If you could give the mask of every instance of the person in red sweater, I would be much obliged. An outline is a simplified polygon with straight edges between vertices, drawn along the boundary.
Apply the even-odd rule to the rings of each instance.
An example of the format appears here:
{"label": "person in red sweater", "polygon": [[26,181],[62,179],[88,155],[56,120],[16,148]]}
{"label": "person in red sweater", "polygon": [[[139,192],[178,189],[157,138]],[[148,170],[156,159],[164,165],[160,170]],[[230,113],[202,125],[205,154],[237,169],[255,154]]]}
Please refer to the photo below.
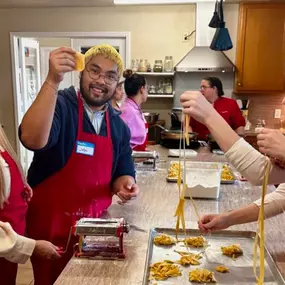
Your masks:
{"label": "person in red sweater", "polygon": [[[244,135],[245,120],[240,110],[236,100],[228,98],[223,97],[224,93],[222,83],[219,78],[213,77],[205,77],[201,82],[200,91],[207,100],[213,105],[216,110],[224,119],[238,135]],[[199,139],[203,140],[207,139],[207,135],[210,133],[206,126],[192,118],[191,117],[190,123],[191,131],[197,133]]]}

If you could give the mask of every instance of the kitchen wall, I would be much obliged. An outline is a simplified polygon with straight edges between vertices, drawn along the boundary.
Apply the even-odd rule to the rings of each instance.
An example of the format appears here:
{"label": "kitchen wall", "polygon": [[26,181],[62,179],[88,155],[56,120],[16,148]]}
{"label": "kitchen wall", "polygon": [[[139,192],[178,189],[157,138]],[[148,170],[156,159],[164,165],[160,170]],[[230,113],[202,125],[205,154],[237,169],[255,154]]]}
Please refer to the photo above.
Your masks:
{"label": "kitchen wall", "polygon": [[40,47],[60,47],[65,46],[70,47],[71,45],[71,40],[68,38],[44,38],[42,37],[37,39],[39,42]]}
{"label": "kitchen wall", "polygon": [[[214,76],[219,77],[222,81],[224,86],[225,96],[232,97],[233,88],[234,84],[234,73],[228,73],[225,74],[221,73],[176,73],[175,78],[175,96],[173,100],[169,99],[159,99],[149,98],[147,102],[143,107],[144,111],[151,112],[155,112],[160,113],[160,118],[166,121],[166,127],[170,127],[170,120],[169,111],[173,105],[176,107],[180,106],[180,95],[186,90],[198,90],[200,83],[201,79],[206,76]],[[227,29],[228,28],[232,41],[234,47],[230,50],[225,52],[228,58],[234,63],[236,55],[236,47],[238,26],[239,4],[224,4],[224,12]],[[184,54],[186,55],[190,50],[190,49]],[[208,44],[210,45],[210,41]]]}
{"label": "kitchen wall", "polygon": [[238,30],[238,26],[239,8],[239,4],[225,4],[224,7],[224,16],[226,24],[226,28],[228,28],[231,38],[233,44],[233,48],[230,50],[225,52],[225,53],[232,62],[235,63],[236,53],[236,47]]}
{"label": "kitchen wall", "polygon": [[194,44],[194,39],[192,38],[189,43],[182,43],[182,36],[185,31],[191,31],[195,29],[195,5],[171,5],[169,6],[144,6],[77,8],[31,9],[4,9],[0,10],[0,36],[1,40],[0,51],[1,55],[0,78],[1,89],[0,98],[0,122],[5,126],[5,130],[13,146],[15,146],[16,134],[14,119],[14,106],[12,86],[12,74],[10,54],[10,38],[9,33],[14,31],[23,32],[51,32],[55,31],[62,32],[116,31],[131,31],[131,58],[147,58],[153,65],[154,59],[163,59],[167,55],[172,55],[175,62],[179,61],[190,49]]}

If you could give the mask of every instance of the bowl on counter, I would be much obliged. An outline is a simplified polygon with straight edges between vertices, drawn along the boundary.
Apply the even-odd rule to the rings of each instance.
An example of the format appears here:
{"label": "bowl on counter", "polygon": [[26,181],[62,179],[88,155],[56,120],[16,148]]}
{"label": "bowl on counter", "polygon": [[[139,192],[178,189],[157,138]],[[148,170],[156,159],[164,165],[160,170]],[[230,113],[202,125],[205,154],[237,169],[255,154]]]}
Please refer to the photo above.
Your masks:
{"label": "bowl on counter", "polygon": [[219,198],[220,192],[221,176],[222,170],[222,166],[220,163],[212,162],[195,162],[191,161],[186,163],[186,180],[187,188],[185,192],[185,197],[188,198],[192,196],[194,198],[217,199]]}
{"label": "bowl on counter", "polygon": [[157,120],[158,122],[159,117],[159,113],[152,113],[147,112],[143,113],[143,114],[147,123],[150,124],[156,124]]}

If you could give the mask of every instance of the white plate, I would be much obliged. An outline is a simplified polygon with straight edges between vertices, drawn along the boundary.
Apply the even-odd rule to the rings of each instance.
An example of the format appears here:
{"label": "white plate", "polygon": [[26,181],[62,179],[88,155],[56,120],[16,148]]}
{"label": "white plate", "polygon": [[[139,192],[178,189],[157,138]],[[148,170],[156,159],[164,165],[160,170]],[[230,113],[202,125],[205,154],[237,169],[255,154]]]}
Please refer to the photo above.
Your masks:
{"label": "white plate", "polygon": [[224,152],[223,151],[218,149],[216,149],[212,150],[213,153],[219,155],[224,155]]}
{"label": "white plate", "polygon": [[[189,157],[195,157],[197,156],[197,152],[191,149],[187,149],[186,151],[185,149],[185,157],[191,158]],[[180,153],[179,149],[169,149],[169,151],[168,155],[171,157],[179,157],[179,151]],[[181,150],[181,157],[184,157],[184,150]]]}

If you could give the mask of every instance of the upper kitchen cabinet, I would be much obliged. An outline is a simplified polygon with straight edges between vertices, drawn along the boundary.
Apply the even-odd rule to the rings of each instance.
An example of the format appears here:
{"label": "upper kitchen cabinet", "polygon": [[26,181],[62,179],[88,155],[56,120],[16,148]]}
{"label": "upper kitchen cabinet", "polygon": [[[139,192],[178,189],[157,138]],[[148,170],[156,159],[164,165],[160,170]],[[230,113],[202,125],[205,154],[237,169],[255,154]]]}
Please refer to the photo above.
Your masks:
{"label": "upper kitchen cabinet", "polygon": [[235,91],[241,93],[270,93],[281,92],[285,90],[285,4],[262,4],[240,4],[239,26],[237,46],[237,54],[236,65],[237,69],[235,83]]}

